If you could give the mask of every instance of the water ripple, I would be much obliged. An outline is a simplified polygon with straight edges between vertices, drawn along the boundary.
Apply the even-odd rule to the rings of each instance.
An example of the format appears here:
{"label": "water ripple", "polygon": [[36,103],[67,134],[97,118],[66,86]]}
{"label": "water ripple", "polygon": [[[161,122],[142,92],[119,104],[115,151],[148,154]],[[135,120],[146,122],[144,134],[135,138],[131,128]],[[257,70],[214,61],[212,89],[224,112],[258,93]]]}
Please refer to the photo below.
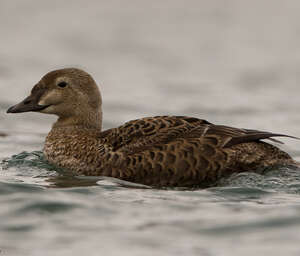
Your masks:
{"label": "water ripple", "polygon": [[[212,244],[211,237],[221,243],[229,235],[238,241],[241,236],[259,232],[270,237],[274,230],[291,230],[300,228],[300,201],[298,197],[300,186],[300,173],[298,169],[284,167],[271,170],[262,175],[250,172],[235,174],[219,182],[218,186],[206,189],[169,188],[161,189],[152,189],[146,186],[130,183],[107,177],[94,177],[76,176],[69,172],[50,165],[44,158],[41,151],[24,152],[2,160],[0,167],[0,218],[5,221],[0,223],[0,236],[4,237],[0,242],[0,248],[4,248],[9,252],[14,253],[14,243],[18,240],[18,247],[26,248],[30,241],[51,241],[56,246],[65,241],[73,241],[98,247],[98,242],[93,242],[95,237],[99,237],[109,245],[113,246],[111,242],[115,240],[124,243],[125,248],[134,242],[144,247],[158,246],[162,251],[166,244],[162,242],[164,237],[175,238],[197,247],[199,238]],[[205,251],[209,248],[203,247],[196,251]],[[47,248],[51,245],[44,244]],[[169,247],[166,251],[170,252]]]}

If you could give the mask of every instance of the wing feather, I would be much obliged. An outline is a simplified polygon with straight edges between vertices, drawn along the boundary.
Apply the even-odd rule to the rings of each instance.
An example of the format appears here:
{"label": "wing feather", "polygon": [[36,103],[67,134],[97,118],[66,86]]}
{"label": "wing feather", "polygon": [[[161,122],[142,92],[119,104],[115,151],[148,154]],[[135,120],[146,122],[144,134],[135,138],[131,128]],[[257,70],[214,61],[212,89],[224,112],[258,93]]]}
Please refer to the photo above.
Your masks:
{"label": "wing feather", "polygon": [[119,127],[102,132],[99,136],[105,138],[105,142],[109,144],[114,151],[120,151],[132,154],[142,151],[157,145],[166,144],[171,141],[182,138],[185,139],[195,138],[204,139],[212,136],[219,141],[218,145],[221,147],[227,148],[238,144],[252,142],[267,139],[274,142],[283,143],[273,138],[274,137],[286,137],[296,139],[300,139],[296,137],[283,134],[247,129],[243,129],[220,125],[215,125],[205,120],[183,116],[156,116],[130,121]]}

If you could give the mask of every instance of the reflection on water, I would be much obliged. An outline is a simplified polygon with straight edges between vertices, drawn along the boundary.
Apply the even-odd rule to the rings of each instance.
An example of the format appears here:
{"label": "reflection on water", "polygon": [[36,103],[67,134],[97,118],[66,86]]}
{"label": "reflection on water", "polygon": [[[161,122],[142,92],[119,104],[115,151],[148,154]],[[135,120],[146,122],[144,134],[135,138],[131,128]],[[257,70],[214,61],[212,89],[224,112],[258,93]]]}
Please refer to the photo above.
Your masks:
{"label": "reflection on water", "polygon": [[[300,207],[298,198],[300,174],[299,169],[281,168],[270,170],[263,175],[252,173],[241,173],[222,180],[218,187],[201,190],[179,188],[173,189],[152,189],[146,186],[131,183],[107,177],[91,177],[75,176],[68,172],[54,167],[45,161],[41,152],[35,151],[30,153],[24,152],[5,159],[1,162],[0,189],[0,204],[7,207],[0,208],[0,216],[7,221],[0,223],[0,235],[4,237],[1,241],[7,251],[17,255],[19,249],[29,248],[30,253],[36,246],[35,240],[42,241],[37,247],[39,251],[46,246],[49,250],[49,255],[55,251],[52,244],[61,244],[60,239],[68,241],[72,247],[80,252],[86,247],[98,248],[98,240],[94,237],[100,237],[105,250],[109,252],[114,248],[116,240],[120,248],[128,248],[135,242],[136,255],[149,250],[152,245],[156,253],[166,255],[173,253],[173,249],[166,245],[174,239],[178,239],[184,244],[189,244],[183,251],[194,256],[194,251],[218,252],[213,245],[217,242],[224,246],[232,239],[243,241],[243,236],[253,234],[276,241],[276,232],[292,232],[297,230],[300,224],[299,213]],[[197,240],[205,241],[205,245],[199,246]],[[163,242],[167,235],[170,240]],[[18,246],[14,245],[17,238]]]}
{"label": "reflection on water", "polygon": [[[251,243],[260,239],[278,240],[277,233],[297,233],[300,224],[299,213],[299,171],[285,168],[272,170],[263,175],[252,173],[245,173],[231,176],[225,180],[223,186],[200,190],[169,189],[165,190],[151,189],[124,183],[115,179],[96,177],[75,177],[46,163],[43,159],[41,152],[24,152],[4,160],[1,164],[0,187],[0,217],[6,221],[0,223],[1,248],[15,255],[21,255],[28,250],[30,255],[33,250],[41,251],[45,247],[52,255],[65,241],[79,252],[83,254],[83,249],[102,248],[107,252],[121,253],[121,248],[129,248],[134,244],[136,256],[145,251],[149,251],[168,256],[179,248],[189,255],[195,255],[203,250],[209,252],[208,255],[221,255],[219,249],[213,245],[217,243],[226,249],[232,239],[243,243],[246,236],[258,236]],[[26,176],[29,170],[32,179],[28,180]],[[288,239],[289,246],[293,244],[293,240]],[[244,250],[240,248],[237,253],[242,254]],[[179,245],[171,244],[176,240]],[[259,244],[262,250],[265,244]],[[204,241],[200,246],[199,240]]]}

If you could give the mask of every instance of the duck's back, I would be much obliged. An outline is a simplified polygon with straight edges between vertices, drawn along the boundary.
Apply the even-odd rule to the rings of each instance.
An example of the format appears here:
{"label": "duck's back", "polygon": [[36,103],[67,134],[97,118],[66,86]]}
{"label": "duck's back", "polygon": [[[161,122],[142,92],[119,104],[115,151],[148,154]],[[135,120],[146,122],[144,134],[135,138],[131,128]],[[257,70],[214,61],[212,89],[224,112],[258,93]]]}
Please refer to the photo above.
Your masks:
{"label": "duck's back", "polygon": [[275,165],[295,164],[288,154],[269,144],[259,141],[261,139],[272,139],[272,137],[285,135],[215,125],[203,120],[195,118],[178,116],[158,116],[131,121],[119,127],[101,132],[83,127],[65,127],[52,129],[46,140],[44,151],[48,160],[55,164],[75,171],[80,174],[97,176],[96,175],[110,176],[130,181],[155,186],[181,186],[206,185],[217,181],[220,177],[225,176],[233,172],[252,171]]}

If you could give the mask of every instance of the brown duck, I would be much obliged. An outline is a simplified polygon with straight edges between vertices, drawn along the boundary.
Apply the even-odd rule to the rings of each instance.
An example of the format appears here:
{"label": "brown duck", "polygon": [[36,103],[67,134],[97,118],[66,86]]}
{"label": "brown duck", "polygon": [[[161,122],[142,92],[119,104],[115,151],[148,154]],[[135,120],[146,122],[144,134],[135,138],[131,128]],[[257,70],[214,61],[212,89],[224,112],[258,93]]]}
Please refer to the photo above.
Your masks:
{"label": "brown duck", "polygon": [[81,70],[73,68],[51,71],[43,77],[33,88],[30,95],[20,103],[8,109],[7,113],[16,113],[32,111],[57,115],[58,117],[46,139],[44,147],[44,154],[47,160],[57,166],[69,169],[80,175],[109,176],[133,182],[154,186],[203,186],[214,183],[223,177],[235,172],[252,171],[260,171],[268,167],[279,165],[296,165],[295,161],[286,153],[272,145],[261,141],[265,139],[276,141],[273,137],[281,136],[290,137],[286,135],[247,129],[242,129],[213,124],[207,121],[192,117],[180,116],[161,116],[149,117],[130,121],[117,128],[101,131],[102,121],[102,102],[100,92],[93,78],[87,73]]}

